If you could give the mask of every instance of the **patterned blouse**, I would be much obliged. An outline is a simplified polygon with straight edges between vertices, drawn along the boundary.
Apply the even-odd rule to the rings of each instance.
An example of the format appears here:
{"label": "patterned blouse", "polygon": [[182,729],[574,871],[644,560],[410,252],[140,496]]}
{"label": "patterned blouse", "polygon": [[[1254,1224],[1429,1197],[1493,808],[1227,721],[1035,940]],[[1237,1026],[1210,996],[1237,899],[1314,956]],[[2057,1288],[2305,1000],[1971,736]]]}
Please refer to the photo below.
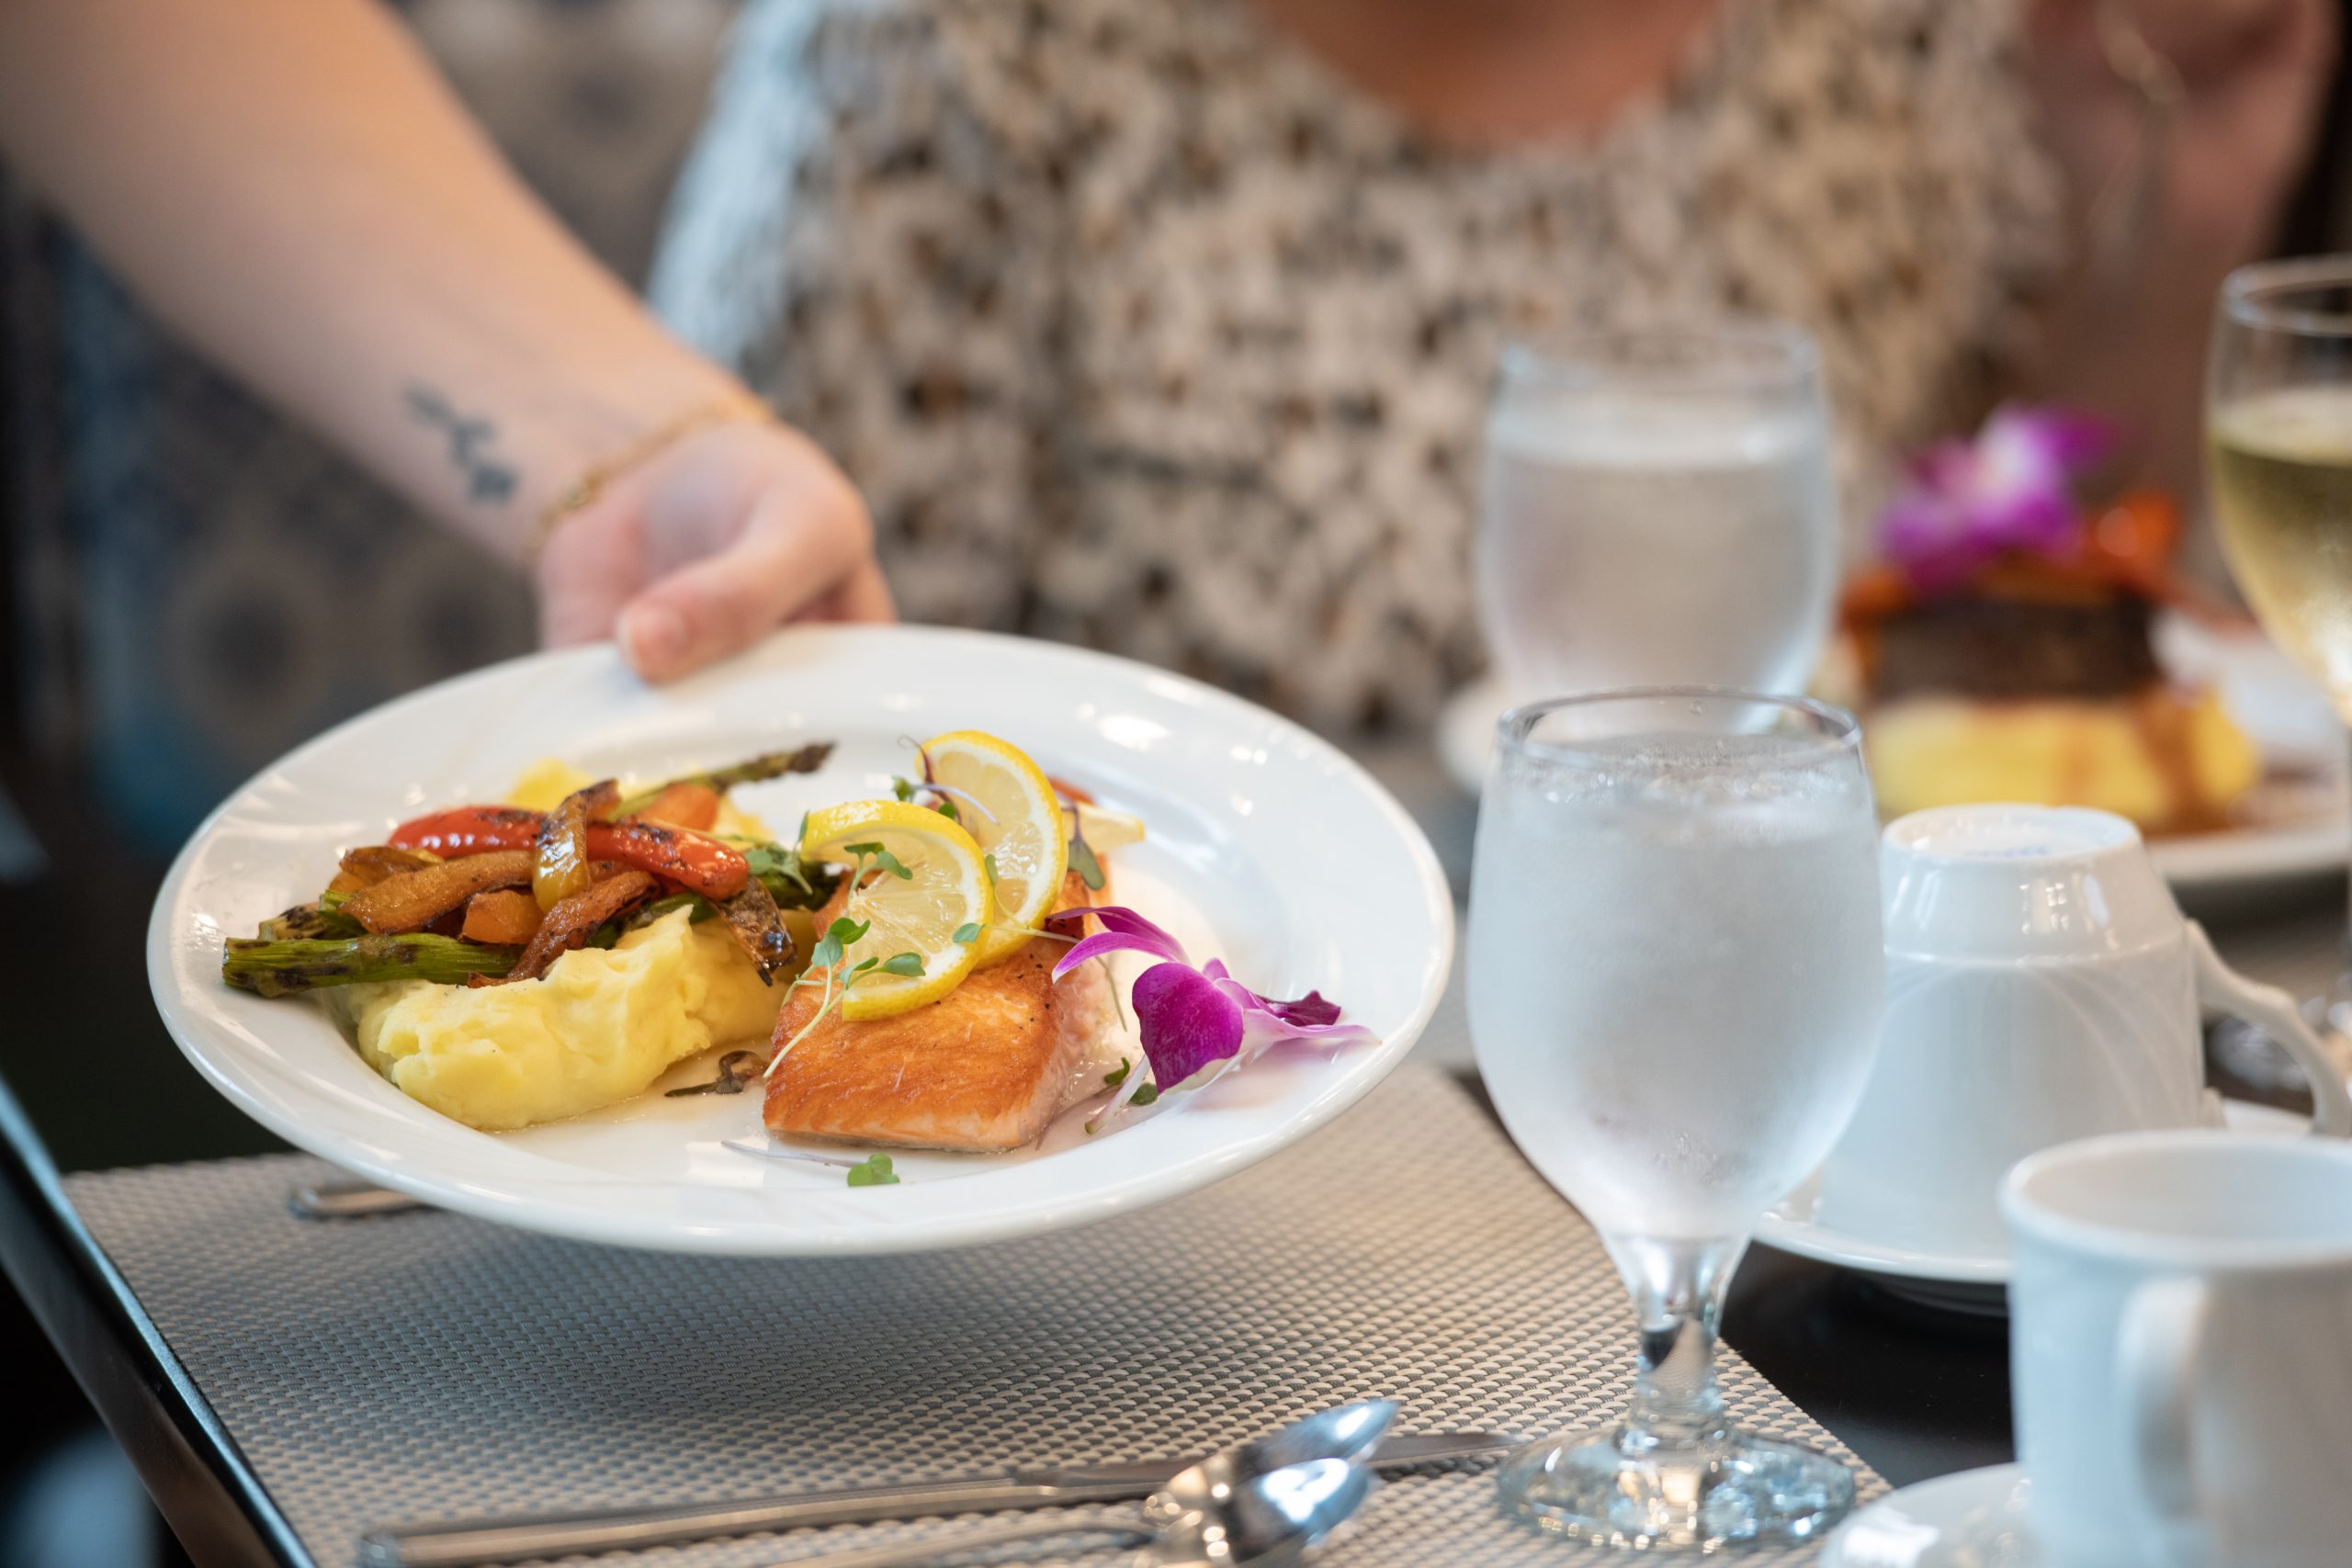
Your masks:
{"label": "patterned blouse", "polygon": [[2047,271],[2057,211],[2055,175],[2030,139],[2011,8],[2001,0],[1736,0],[1667,91],[1594,137],[1474,152],[1433,141],[1280,33],[1242,0],[753,0],[673,207],[652,295],[686,339],[734,365],[840,459],[869,497],[903,614],[1077,640],[1184,670],[1335,730],[1417,723],[1482,663],[1469,568],[1479,430],[1500,345],[1513,336],[1691,311],[1755,311],[1804,322],[1822,341],[1851,512],[1868,502],[1890,456],[1973,416],[2018,337],[2022,304]]}

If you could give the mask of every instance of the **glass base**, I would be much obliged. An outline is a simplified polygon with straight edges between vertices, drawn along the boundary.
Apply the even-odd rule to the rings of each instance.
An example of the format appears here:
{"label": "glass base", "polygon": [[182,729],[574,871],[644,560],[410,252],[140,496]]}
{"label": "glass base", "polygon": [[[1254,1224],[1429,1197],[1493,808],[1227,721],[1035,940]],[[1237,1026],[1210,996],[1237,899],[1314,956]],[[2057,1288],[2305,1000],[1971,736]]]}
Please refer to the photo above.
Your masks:
{"label": "glass base", "polygon": [[1577,1433],[1521,1449],[1507,1459],[1497,1478],[1506,1508],[1546,1530],[1574,1539],[1624,1548],[1708,1551],[1732,1546],[1816,1540],[1845,1517],[1855,1501],[1854,1477],[1845,1465],[1811,1449],[1733,1430],[1685,1446],[1652,1446],[1621,1427]]}

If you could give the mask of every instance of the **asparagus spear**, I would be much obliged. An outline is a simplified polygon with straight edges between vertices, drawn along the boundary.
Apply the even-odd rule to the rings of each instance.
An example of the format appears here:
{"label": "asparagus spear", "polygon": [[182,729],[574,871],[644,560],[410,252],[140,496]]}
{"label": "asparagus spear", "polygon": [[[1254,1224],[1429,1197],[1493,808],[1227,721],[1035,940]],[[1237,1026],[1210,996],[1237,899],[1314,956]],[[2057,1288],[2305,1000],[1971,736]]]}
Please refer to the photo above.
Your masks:
{"label": "asparagus spear", "polygon": [[762,883],[780,908],[819,909],[830,899],[841,874],[836,867],[803,863],[797,848],[746,840],[729,840],[745,854],[752,878]]}
{"label": "asparagus spear", "polygon": [[823,741],[808,744],[796,750],[761,754],[727,767],[673,779],[623,799],[611,814],[615,817],[626,817],[644,809],[666,789],[680,784],[699,785],[723,794],[734,785],[759,782],[794,773],[811,773],[822,766],[833,749],[833,742]]}
{"label": "asparagus spear", "polygon": [[424,979],[445,984],[462,983],[474,975],[503,976],[515,964],[514,952],[427,933],[368,934],[350,940],[227,941],[221,973],[226,984],[272,998],[327,987],[380,981]]}
{"label": "asparagus spear", "polygon": [[355,919],[341,912],[339,908],[320,904],[294,907],[261,924],[257,934],[266,941],[327,939],[345,939],[358,936],[365,931]]}

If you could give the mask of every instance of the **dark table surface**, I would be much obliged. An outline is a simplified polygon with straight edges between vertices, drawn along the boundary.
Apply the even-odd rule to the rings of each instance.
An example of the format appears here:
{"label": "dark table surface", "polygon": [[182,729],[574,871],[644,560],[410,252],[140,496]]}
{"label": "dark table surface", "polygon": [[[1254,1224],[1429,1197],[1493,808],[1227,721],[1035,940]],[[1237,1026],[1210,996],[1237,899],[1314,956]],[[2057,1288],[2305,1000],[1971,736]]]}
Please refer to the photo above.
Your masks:
{"label": "dark table surface", "polygon": [[[2003,1323],[1939,1313],[1894,1299],[1860,1277],[1759,1246],[1751,1249],[1731,1289],[1724,1336],[1751,1364],[1895,1485],[2010,1459],[2007,1332]],[[197,1562],[306,1562],[221,1427],[66,1202],[34,1126],[0,1089],[0,1262],[135,1464]],[[2342,919],[2341,884],[2285,893],[2209,917],[2224,955],[2256,976],[2306,994],[2324,988],[2334,970]],[[1467,861],[1470,806],[1421,760],[1374,760],[1374,768],[1423,822],[1458,880]],[[1422,1053],[1434,1062],[1470,1076],[1466,1035],[1457,1023],[1434,1029]]]}

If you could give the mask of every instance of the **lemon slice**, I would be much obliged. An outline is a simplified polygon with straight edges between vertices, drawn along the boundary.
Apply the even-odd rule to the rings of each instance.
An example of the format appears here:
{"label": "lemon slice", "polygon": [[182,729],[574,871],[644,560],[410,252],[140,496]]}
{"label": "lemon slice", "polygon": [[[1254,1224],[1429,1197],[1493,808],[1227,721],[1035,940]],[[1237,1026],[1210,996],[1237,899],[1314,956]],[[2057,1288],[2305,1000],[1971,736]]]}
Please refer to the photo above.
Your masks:
{"label": "lemon slice", "polygon": [[[981,849],[962,828],[936,811],[896,801],[852,802],[809,814],[800,849],[804,858],[845,866],[860,862],[856,846],[879,846],[908,874],[899,876],[871,849],[864,853],[869,879],[847,897],[846,917],[868,923],[868,931],[843,953],[846,970],[872,958],[878,965],[858,976],[842,998],[841,1015],[850,1021],[872,1020],[904,1012],[946,996],[973,969],[978,952],[978,941],[957,942],[956,933],[967,926],[985,926],[995,918]],[[908,952],[922,959],[921,975],[901,976],[878,966]]]}
{"label": "lemon slice", "polygon": [[1047,777],[1025,753],[999,738],[968,729],[938,736],[922,745],[933,782],[950,789],[959,818],[994,869],[992,893],[999,914],[981,938],[978,965],[984,967],[1011,956],[1031,940],[1028,935],[1053,908],[1067,873],[1068,830],[1057,795]]}
{"label": "lemon slice", "polygon": [[1131,814],[1107,809],[1087,802],[1076,802],[1075,807],[1080,831],[1090,846],[1099,854],[1141,843],[1146,838],[1145,825],[1141,818]]}

